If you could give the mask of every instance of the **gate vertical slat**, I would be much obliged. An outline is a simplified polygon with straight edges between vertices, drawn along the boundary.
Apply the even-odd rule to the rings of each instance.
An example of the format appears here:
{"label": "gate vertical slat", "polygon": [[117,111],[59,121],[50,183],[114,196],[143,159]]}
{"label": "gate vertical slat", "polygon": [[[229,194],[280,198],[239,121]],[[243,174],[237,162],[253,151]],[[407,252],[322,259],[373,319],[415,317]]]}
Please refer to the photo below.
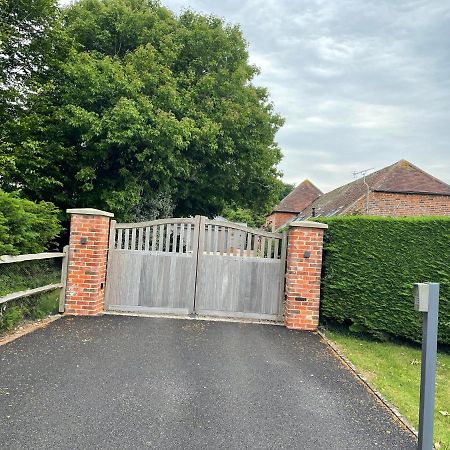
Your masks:
{"label": "gate vertical slat", "polygon": [[252,237],[251,233],[247,232],[246,239],[246,255],[249,256],[251,255],[251,237]]}
{"label": "gate vertical slat", "polygon": [[224,227],[220,226],[217,226],[218,233],[217,250],[217,254],[219,255],[223,255],[224,237]]}
{"label": "gate vertical slat", "polygon": [[212,237],[211,250],[212,254],[216,254],[217,250],[218,234],[218,226],[214,225],[213,227],[212,225]]}
{"label": "gate vertical slat", "polygon": [[187,224],[186,231],[186,253],[189,254],[191,249],[190,248],[191,242],[191,238],[192,228],[191,224]]}
{"label": "gate vertical slat", "polygon": [[117,242],[117,249],[122,249],[123,247],[123,229],[119,229],[118,231]]}
{"label": "gate vertical slat", "polygon": [[240,232],[236,230],[235,229],[234,235],[233,254],[235,256],[239,256],[240,254],[239,246],[240,238]]}
{"label": "gate vertical slat", "polygon": [[170,240],[171,235],[170,232],[170,224],[167,224],[166,227],[165,245],[163,251],[168,252],[169,252]]}
{"label": "gate vertical slat", "polygon": [[272,257],[272,238],[269,238],[267,241],[267,258],[271,259]]}
{"label": "gate vertical slat", "polygon": [[190,238],[191,228],[191,224],[187,223],[185,227],[185,253],[188,254],[190,253]]}
{"label": "gate vertical slat", "polygon": [[159,227],[158,242],[158,251],[163,251],[164,235],[164,230],[165,226],[164,225],[160,225]]}
{"label": "gate vertical slat", "polygon": [[184,252],[185,254],[189,254],[190,247],[189,249],[190,241],[190,232],[191,226],[189,223],[185,225],[185,236],[184,241],[185,239],[184,246]]}
{"label": "gate vertical slat", "polygon": [[186,251],[184,251],[185,241],[185,224],[180,224],[179,241],[179,246],[178,253],[182,254]]}
{"label": "gate vertical slat", "polygon": [[214,239],[213,252],[214,254],[218,254],[218,249],[219,231],[219,227],[217,224],[214,228]]}
{"label": "gate vertical slat", "polygon": [[202,256],[205,252],[207,255],[209,248],[208,242],[209,236],[209,232],[208,225],[202,221],[204,229],[203,230],[202,254],[201,252]]}
{"label": "gate vertical slat", "polygon": [[131,250],[135,250],[136,248],[136,228],[133,228],[131,232]]}
{"label": "gate vertical slat", "polygon": [[240,233],[239,231],[235,231],[234,236],[234,250],[233,252],[234,256],[239,256],[240,254],[239,246],[240,238]]}
{"label": "gate vertical slat", "polygon": [[152,236],[151,251],[156,251],[156,243],[157,231],[157,227],[155,224],[152,228]]}
{"label": "gate vertical slat", "polygon": [[223,231],[222,229],[224,242],[223,249],[223,255],[227,255],[230,241],[230,237],[229,230],[225,227],[223,227]]}
{"label": "gate vertical slat", "polygon": [[178,234],[178,224],[175,224],[171,226],[173,231],[172,236],[172,248],[171,252],[174,253],[178,252],[177,251],[177,244],[178,238],[177,240]]}
{"label": "gate vertical slat", "polygon": [[129,228],[124,230],[125,232],[124,248],[125,250],[129,250],[129,242],[130,230]]}
{"label": "gate vertical slat", "polygon": [[202,251],[201,255],[202,255],[208,252],[208,228],[207,224],[203,221],[203,217],[201,222],[203,227],[202,232]]}
{"label": "gate vertical slat", "polygon": [[205,252],[206,254],[210,254],[211,252],[211,244],[212,240],[213,228],[211,225],[207,224],[205,224],[205,229],[206,237],[205,242]]}
{"label": "gate vertical slat", "polygon": [[143,240],[144,228],[138,228],[138,250],[142,250],[143,242]]}
{"label": "gate vertical slat", "polygon": [[145,251],[149,251],[150,245],[150,227],[146,227],[145,230],[145,238],[144,249]]}
{"label": "gate vertical slat", "polygon": [[261,244],[260,255],[263,259],[265,256],[265,245],[266,239],[263,235],[261,238]]}
{"label": "gate vertical slat", "polygon": [[274,254],[274,259],[278,259],[279,253],[279,239],[275,239]]}
{"label": "gate vertical slat", "polygon": [[184,233],[184,226],[183,224],[179,224],[177,228],[178,228],[177,247],[177,253],[183,253],[183,249]]}
{"label": "gate vertical slat", "polygon": [[212,254],[213,250],[213,244],[214,230],[214,226],[210,224],[208,226],[207,224],[208,230],[208,254]]}

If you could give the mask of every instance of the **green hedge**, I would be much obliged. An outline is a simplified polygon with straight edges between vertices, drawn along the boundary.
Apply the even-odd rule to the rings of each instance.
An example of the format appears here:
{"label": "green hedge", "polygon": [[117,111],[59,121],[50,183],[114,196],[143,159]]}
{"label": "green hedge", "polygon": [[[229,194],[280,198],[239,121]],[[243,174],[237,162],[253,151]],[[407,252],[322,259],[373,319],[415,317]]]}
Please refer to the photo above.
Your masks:
{"label": "green hedge", "polygon": [[0,190],[0,255],[7,254],[36,253],[41,252],[49,248],[61,231],[61,227],[59,219],[59,210],[51,203],[41,201],[37,203]]}
{"label": "green hedge", "polygon": [[450,218],[435,217],[419,218],[390,218],[355,216],[345,216],[336,218],[316,219],[329,225],[324,238],[324,262],[322,282],[321,320],[331,319],[350,324],[352,329],[367,332],[379,336],[387,334],[416,341],[421,340],[421,325],[420,314],[414,311],[412,287],[414,282],[432,281],[441,283],[440,304],[439,339],[440,343],[450,344]]}

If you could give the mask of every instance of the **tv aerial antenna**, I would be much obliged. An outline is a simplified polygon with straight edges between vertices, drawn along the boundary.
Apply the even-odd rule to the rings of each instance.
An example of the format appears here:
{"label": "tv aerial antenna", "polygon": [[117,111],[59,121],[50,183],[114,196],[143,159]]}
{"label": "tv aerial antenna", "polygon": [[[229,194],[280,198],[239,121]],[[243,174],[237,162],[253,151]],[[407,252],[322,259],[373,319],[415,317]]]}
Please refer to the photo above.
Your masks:
{"label": "tv aerial antenna", "polygon": [[369,171],[374,170],[374,168],[369,168],[364,170],[351,172],[355,179],[362,177],[365,179],[365,177]]}
{"label": "tv aerial antenna", "polygon": [[369,201],[370,187],[366,181],[366,176],[369,171],[374,170],[374,168],[370,168],[364,170],[353,172],[352,173],[356,181],[359,177],[362,177],[364,183],[367,189],[366,197],[365,212],[368,216],[369,214]]}

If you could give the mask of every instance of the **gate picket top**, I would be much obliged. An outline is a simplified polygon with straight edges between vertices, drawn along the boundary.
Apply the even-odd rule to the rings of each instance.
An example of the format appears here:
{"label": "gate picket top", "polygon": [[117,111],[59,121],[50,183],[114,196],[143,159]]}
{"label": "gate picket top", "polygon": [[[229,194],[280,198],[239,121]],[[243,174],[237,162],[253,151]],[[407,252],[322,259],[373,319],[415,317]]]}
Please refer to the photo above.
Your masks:
{"label": "gate picket top", "polygon": [[[254,257],[270,259],[281,259],[283,234],[268,232],[225,221],[212,220],[202,216],[195,216],[200,218],[199,222],[202,229],[200,234],[202,238],[201,253],[219,256]],[[149,252],[167,252],[181,254],[193,253],[193,247],[196,222],[196,218],[171,218],[137,223],[115,223],[113,236],[114,244],[111,248],[115,250],[133,250]]]}

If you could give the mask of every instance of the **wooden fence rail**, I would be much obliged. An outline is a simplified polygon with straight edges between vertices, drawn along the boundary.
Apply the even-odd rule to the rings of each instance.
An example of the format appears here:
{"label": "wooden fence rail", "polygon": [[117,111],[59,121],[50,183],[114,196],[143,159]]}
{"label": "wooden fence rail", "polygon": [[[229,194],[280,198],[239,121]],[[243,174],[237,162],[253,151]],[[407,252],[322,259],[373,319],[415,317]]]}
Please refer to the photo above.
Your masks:
{"label": "wooden fence rail", "polygon": [[59,311],[64,312],[64,301],[67,272],[68,258],[68,246],[65,246],[63,252],[58,252],[16,255],[17,256],[7,255],[0,255],[0,264],[13,264],[27,261],[31,261],[51,259],[62,258],[61,279],[59,283],[48,284],[43,286],[10,293],[4,296],[0,297],[0,305],[10,301],[24,298],[52,291],[61,288],[59,302]]}
{"label": "wooden fence rail", "polygon": [[0,255],[0,264],[7,264],[27,261],[34,260],[39,260],[57,258],[63,258],[65,255],[65,253],[54,252],[52,253],[47,253],[25,254],[13,256],[9,255]]}

